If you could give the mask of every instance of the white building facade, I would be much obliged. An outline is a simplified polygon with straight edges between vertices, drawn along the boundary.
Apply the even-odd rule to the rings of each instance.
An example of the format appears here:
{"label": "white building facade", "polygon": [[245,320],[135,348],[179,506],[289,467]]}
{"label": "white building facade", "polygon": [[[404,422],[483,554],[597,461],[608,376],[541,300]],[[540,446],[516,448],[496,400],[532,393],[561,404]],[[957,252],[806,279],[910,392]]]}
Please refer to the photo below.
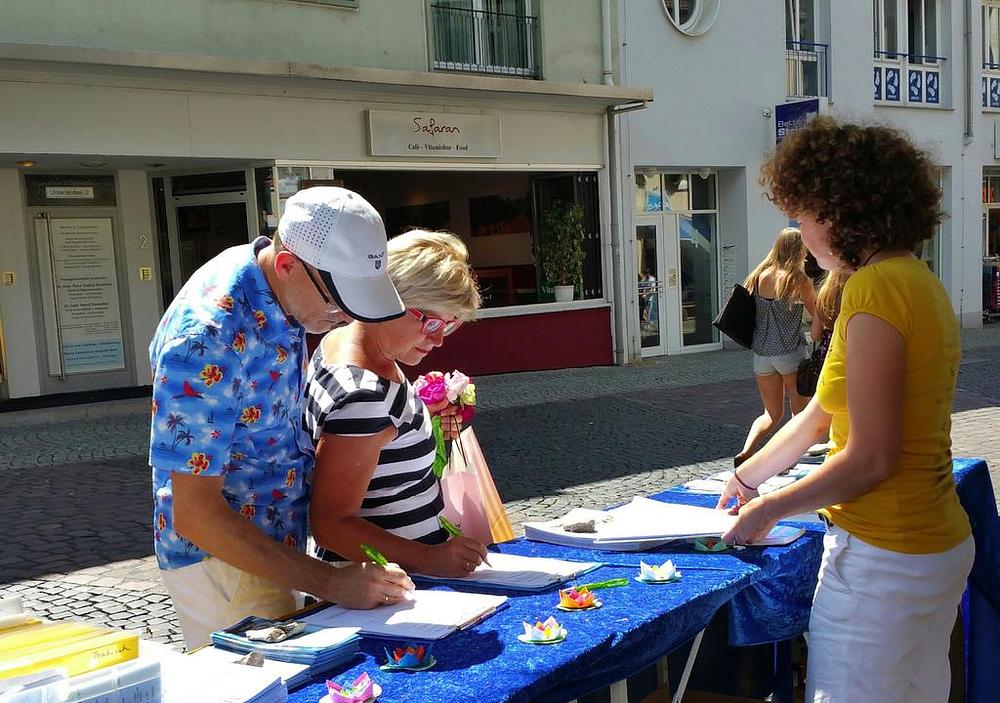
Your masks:
{"label": "white building facade", "polygon": [[[649,90],[609,85],[613,73],[612,0],[91,0],[0,0],[0,403],[46,396],[58,402],[91,398],[111,390],[136,396],[149,390],[148,344],[162,312],[194,270],[225,248],[274,232],[286,198],[308,185],[342,185],[364,194],[384,216],[390,236],[412,226],[452,230],[465,240],[484,293],[485,309],[431,359],[438,368],[459,368],[475,374],[612,363],[614,342],[608,126],[618,105],[641,107],[652,98]],[[557,203],[581,205],[585,213],[584,269],[570,301],[558,301],[541,265],[538,224]]]}
{"label": "white building facade", "polygon": [[934,241],[920,253],[945,284],[963,327],[979,327],[1000,312],[1000,291],[995,264],[1000,248],[1000,151],[995,134],[1000,117],[1000,3],[995,0],[785,0],[781,2],[722,2],[718,0],[648,0],[619,3],[621,82],[651,87],[657,99],[647,109],[621,115],[614,140],[618,148],[622,238],[620,360],[719,348],[725,343],[710,324],[731,290],[768,251],[778,230],[789,223],[762,195],[758,181],[760,166],[773,148],[788,113],[817,111],[852,120],[890,123],[905,129],[939,166],[946,216]]}

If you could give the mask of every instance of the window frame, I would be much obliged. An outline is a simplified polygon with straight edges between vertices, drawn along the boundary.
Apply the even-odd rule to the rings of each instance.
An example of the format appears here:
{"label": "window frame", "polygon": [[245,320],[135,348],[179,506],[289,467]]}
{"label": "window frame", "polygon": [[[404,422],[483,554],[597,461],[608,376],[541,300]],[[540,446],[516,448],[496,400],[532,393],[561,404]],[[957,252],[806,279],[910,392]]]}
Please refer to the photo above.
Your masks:
{"label": "window frame", "polygon": [[360,0],[286,0],[288,1],[302,4],[326,6],[343,9],[356,10],[360,9]]}

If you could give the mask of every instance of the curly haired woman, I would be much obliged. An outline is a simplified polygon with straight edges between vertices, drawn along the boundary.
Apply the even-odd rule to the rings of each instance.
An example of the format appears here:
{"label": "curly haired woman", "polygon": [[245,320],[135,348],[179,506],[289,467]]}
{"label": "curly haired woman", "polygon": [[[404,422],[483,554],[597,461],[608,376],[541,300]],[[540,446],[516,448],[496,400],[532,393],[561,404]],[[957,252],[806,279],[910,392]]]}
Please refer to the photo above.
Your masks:
{"label": "curly haired woman", "polygon": [[[800,222],[803,241],[824,269],[853,271],[844,288],[831,346],[814,399],[738,470],[720,499],[720,508],[737,498],[739,519],[724,539],[730,544],[750,542],[785,516],[818,509],[828,526],[810,622],[806,701],[816,702],[866,701],[919,703],[947,701],[949,693],[948,643],[974,554],[968,518],[959,502],[951,472],[950,416],[960,354],[959,328],[945,289],[914,252],[919,243],[931,237],[942,216],[934,164],[899,131],[885,126],[859,126],[820,116],[782,142],[761,173],[772,202]],[[803,480],[762,497],[755,487],[796,460],[829,421],[832,447],[825,464]]]}

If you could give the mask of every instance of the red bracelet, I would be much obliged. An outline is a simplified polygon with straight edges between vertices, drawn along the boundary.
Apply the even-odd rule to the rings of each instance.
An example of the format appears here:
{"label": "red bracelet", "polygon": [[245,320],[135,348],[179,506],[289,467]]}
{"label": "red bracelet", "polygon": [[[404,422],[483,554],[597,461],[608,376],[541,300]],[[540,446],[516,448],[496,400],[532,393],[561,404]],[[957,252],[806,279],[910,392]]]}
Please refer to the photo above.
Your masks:
{"label": "red bracelet", "polygon": [[738,472],[734,470],[734,474],[733,475],[737,482],[746,489],[750,491],[756,491],[757,489],[748,485],[739,477]]}

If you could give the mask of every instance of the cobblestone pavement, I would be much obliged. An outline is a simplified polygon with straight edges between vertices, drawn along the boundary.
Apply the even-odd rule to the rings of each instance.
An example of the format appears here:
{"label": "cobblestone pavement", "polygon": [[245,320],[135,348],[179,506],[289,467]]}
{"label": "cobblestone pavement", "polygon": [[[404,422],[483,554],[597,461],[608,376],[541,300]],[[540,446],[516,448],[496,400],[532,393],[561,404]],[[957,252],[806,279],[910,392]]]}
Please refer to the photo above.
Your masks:
{"label": "cobblestone pavement", "polygon": [[[759,406],[748,354],[740,350],[680,357],[624,368],[600,368],[508,375],[479,379],[480,412],[475,427],[513,522],[555,516],[574,506],[604,508],[728,466]],[[146,464],[146,400],[86,410],[86,418],[69,408],[17,418],[0,416],[0,502],[4,539],[0,551],[0,596],[21,594],[30,609],[54,619],[73,618],[137,630],[147,637],[172,644],[181,642],[176,620],[151,555],[149,470]],[[967,337],[955,408],[953,435],[956,456],[982,456],[990,463],[996,486],[1000,486],[1000,373],[1000,337],[992,330]]]}

